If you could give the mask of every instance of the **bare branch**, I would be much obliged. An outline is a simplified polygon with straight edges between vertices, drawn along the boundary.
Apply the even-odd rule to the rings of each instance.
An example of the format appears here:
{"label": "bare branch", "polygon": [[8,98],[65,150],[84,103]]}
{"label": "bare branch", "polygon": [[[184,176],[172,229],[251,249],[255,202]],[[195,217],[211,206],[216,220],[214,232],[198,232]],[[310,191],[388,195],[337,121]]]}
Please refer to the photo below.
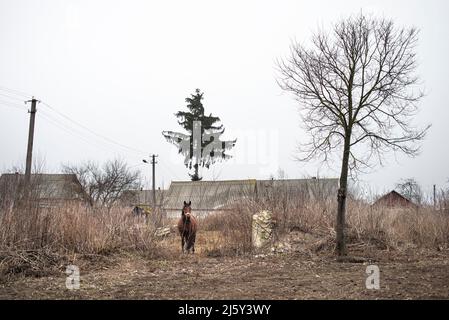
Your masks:
{"label": "bare branch", "polygon": [[319,157],[327,158],[332,151],[343,146],[346,139],[349,148],[362,144],[366,150],[361,157],[357,157],[354,150],[348,150],[353,163],[350,169],[357,170],[370,166],[370,160],[374,155],[381,164],[385,153],[389,151],[400,151],[414,157],[420,150],[418,142],[423,140],[430,126],[416,128],[410,123],[418,110],[418,104],[424,94],[419,89],[419,78],[415,75],[416,65],[416,48],[419,32],[414,28],[397,28],[392,20],[371,18],[361,15],[352,17],[335,24],[330,34],[320,31],[312,36],[312,48],[307,48],[296,42],[292,44],[289,57],[278,62],[279,77],[278,83],[282,89],[292,93],[300,104],[300,111],[303,128],[310,133],[310,139],[299,146],[300,155],[297,159],[306,161]]}

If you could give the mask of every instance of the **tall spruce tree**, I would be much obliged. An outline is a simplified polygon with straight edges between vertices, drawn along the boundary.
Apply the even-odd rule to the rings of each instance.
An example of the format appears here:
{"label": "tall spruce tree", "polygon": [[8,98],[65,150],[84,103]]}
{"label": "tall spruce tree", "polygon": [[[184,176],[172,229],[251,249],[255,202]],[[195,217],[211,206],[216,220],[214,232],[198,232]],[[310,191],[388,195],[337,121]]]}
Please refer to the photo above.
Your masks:
{"label": "tall spruce tree", "polygon": [[[228,141],[221,141],[220,137],[225,130],[219,117],[212,116],[212,114],[206,115],[202,101],[204,94],[197,88],[195,92],[185,99],[188,111],[178,111],[175,115],[178,119],[178,124],[184,128],[188,133],[187,135],[178,132],[166,131],[163,132],[164,137],[171,143],[177,146],[180,154],[181,152],[185,157],[185,164],[188,169],[193,170],[193,173],[189,175],[192,181],[198,181],[202,180],[199,171],[200,166],[208,168],[217,161],[223,161],[232,157],[224,152],[235,146],[236,140]],[[195,130],[198,130],[199,141],[195,141]],[[197,120],[201,125],[195,129],[194,125]],[[194,151],[196,148],[199,152]]]}

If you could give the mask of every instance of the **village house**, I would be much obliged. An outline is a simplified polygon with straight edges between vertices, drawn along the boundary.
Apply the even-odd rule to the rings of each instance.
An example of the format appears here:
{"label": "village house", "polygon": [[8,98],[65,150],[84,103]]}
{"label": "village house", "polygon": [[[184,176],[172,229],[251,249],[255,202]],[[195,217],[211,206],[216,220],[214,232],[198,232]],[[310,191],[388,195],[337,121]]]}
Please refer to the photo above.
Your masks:
{"label": "village house", "polygon": [[[121,206],[133,208],[133,212],[137,215],[146,214],[151,214],[153,207],[153,190],[128,190],[124,191],[120,197],[119,201]],[[154,207],[161,208],[164,201],[167,190],[162,190],[159,188],[156,192],[156,203]]]}
{"label": "village house", "polygon": [[[282,180],[260,180],[250,179],[248,180],[212,181],[173,181],[168,190],[157,190],[157,206],[161,208],[167,217],[173,218],[179,216],[183,201],[192,201],[192,206],[197,216],[203,217],[215,212],[229,211],[233,204],[242,201],[268,199],[275,196],[277,192],[287,193],[289,196],[304,199],[310,199],[335,198],[339,184],[338,179],[304,179]],[[152,190],[141,190],[139,191],[128,191],[122,196],[131,200],[126,204],[146,210],[150,213],[152,205]]]}
{"label": "village house", "polygon": [[[34,202],[40,207],[54,207],[64,205],[91,205],[91,201],[89,197],[84,191],[75,174],[31,174],[30,191],[30,195],[29,200]],[[16,173],[14,174],[4,174],[0,176],[0,203],[7,206],[12,206],[20,199],[24,191],[24,180],[25,176],[21,174]]]}
{"label": "village house", "polygon": [[383,207],[391,209],[400,209],[417,208],[417,205],[407,198],[396,191],[394,191],[394,190],[390,192],[381,197],[376,201],[374,202],[373,206],[379,207]]}

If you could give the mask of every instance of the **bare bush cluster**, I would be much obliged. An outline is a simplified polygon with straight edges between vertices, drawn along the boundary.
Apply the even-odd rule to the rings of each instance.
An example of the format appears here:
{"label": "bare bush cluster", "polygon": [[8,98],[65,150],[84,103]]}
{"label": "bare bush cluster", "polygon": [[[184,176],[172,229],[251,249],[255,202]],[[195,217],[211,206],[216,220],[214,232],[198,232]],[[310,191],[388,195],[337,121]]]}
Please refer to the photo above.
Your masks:
{"label": "bare bush cluster", "polygon": [[154,231],[144,223],[141,218],[133,217],[128,210],[123,210],[119,208],[105,209],[94,209],[84,206],[68,205],[63,207],[45,208],[32,208],[17,210],[9,210],[0,212],[0,275],[31,270],[43,272],[49,268],[58,266],[58,262],[74,256],[93,255],[106,255],[122,251],[122,250],[143,252],[148,255],[156,252],[155,248],[156,244],[153,238]]}
{"label": "bare bush cluster", "polygon": [[[252,248],[251,243],[251,235],[252,215],[263,210],[271,211],[275,220],[274,241],[294,231],[312,235],[323,243],[328,243],[327,248],[332,251],[335,246],[335,199],[323,197],[319,199],[302,196],[292,196],[288,189],[279,188],[265,198],[254,201],[242,202],[235,206],[233,210],[207,217],[202,222],[202,229],[207,230],[219,230],[223,241],[217,241],[216,246],[211,250],[223,254],[251,252]],[[392,208],[381,206],[373,206],[365,201],[353,199],[348,202],[348,212],[346,228],[348,244],[364,244],[376,246],[380,249],[400,249],[409,247],[434,249],[449,248],[449,215],[444,211],[435,210],[430,206],[422,206],[402,208]]]}
{"label": "bare bush cluster", "polygon": [[410,246],[430,248],[435,248],[448,247],[449,243],[449,216],[443,212],[433,210],[432,208],[421,207],[415,208],[398,208],[394,209],[386,207],[373,207],[363,204],[352,203],[349,207],[348,213],[349,235],[352,241],[367,242],[373,242],[383,247],[400,248],[404,246]]}
{"label": "bare bush cluster", "polygon": [[75,174],[77,177],[84,191],[89,197],[94,205],[109,207],[114,206],[120,198],[125,190],[138,190],[141,186],[141,176],[139,171],[133,171],[122,159],[114,159],[106,162],[102,165],[90,161],[85,163],[76,165],[70,164],[63,165],[63,172],[67,174]]}
{"label": "bare bush cluster", "polygon": [[201,230],[212,232],[215,231],[219,231],[219,236],[215,238],[212,246],[207,249],[207,254],[211,256],[232,255],[239,255],[250,252],[252,248],[251,240],[252,224],[252,216],[250,206],[242,203],[236,206],[231,210],[214,214],[200,220],[200,226]]}

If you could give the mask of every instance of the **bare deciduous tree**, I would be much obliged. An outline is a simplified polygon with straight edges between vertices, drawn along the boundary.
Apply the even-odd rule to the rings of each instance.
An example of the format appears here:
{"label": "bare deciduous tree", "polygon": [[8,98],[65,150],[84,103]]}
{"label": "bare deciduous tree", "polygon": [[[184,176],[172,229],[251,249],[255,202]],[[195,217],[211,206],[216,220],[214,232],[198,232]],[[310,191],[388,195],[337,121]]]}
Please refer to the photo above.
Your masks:
{"label": "bare deciduous tree", "polygon": [[[442,187],[439,193],[437,203],[438,201],[438,206],[440,211],[444,211],[447,213],[449,213],[449,186]],[[449,185],[449,178],[447,182]]]}
{"label": "bare deciduous tree", "polygon": [[76,174],[81,185],[86,193],[87,193],[94,203],[102,206],[111,207],[116,203],[124,191],[139,189],[141,185],[141,177],[139,171],[132,171],[125,162],[119,159],[118,159],[108,161],[101,166],[92,162],[87,162],[80,165],[63,165],[62,169],[64,173],[72,174]]}
{"label": "bare deciduous tree", "polygon": [[280,75],[278,81],[282,89],[293,94],[300,104],[300,111],[305,129],[310,135],[310,140],[299,146],[300,154],[299,159],[306,161],[317,157],[326,162],[334,151],[342,152],[342,159],[336,228],[337,238],[336,252],[340,255],[346,255],[345,232],[345,217],[348,175],[352,173],[372,165],[370,160],[374,157],[382,164],[383,155],[389,151],[400,151],[410,156],[416,155],[419,151],[418,141],[423,139],[430,126],[422,129],[414,127],[411,123],[412,117],[418,110],[418,103],[424,94],[419,89],[419,78],[415,75],[416,67],[416,48],[419,32],[414,28],[397,28],[391,20],[367,17],[362,14],[339,21],[329,33],[321,31],[313,35],[310,49],[296,42],[291,45],[291,56],[278,62]]}
{"label": "bare deciduous tree", "polygon": [[403,179],[399,182],[396,185],[396,187],[401,194],[406,197],[410,200],[417,204],[422,204],[424,197],[423,192],[418,182],[413,178],[408,178],[410,179]]}

